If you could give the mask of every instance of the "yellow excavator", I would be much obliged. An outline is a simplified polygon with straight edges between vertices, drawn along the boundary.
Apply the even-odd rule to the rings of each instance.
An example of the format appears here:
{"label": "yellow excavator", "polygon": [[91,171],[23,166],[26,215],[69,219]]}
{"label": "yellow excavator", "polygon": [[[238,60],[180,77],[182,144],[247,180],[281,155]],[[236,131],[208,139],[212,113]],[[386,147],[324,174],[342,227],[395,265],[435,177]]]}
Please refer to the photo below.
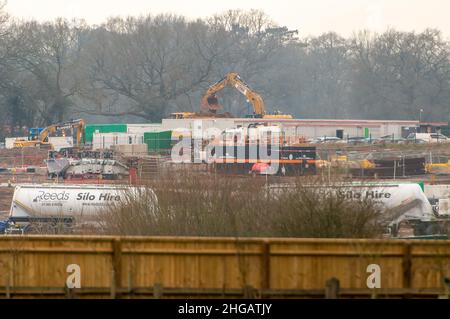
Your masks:
{"label": "yellow excavator", "polygon": [[203,111],[208,111],[211,113],[215,113],[222,107],[219,103],[216,94],[227,86],[231,86],[237,89],[241,94],[245,95],[248,101],[252,104],[254,113],[251,117],[259,118],[288,119],[292,119],[293,117],[287,114],[283,114],[279,111],[270,114],[266,113],[264,102],[261,96],[250,88],[248,84],[245,83],[237,73],[228,73],[224,78],[211,86],[201,100],[201,107]]}
{"label": "yellow excavator", "polygon": [[48,138],[51,134],[61,130],[70,129],[76,129],[76,146],[80,146],[81,144],[82,135],[84,130],[85,122],[82,118],[77,120],[74,120],[62,123],[51,125],[43,129],[35,140],[31,140],[19,139],[14,142],[14,147],[20,148],[27,147],[33,147],[42,146],[52,148],[51,142],[49,144]]}
{"label": "yellow excavator", "polygon": [[219,103],[216,94],[227,86],[231,86],[237,89],[241,93],[246,96],[247,100],[253,105],[253,114],[247,117],[270,119],[293,119],[292,115],[284,114],[279,111],[277,111],[272,114],[266,113],[264,102],[261,96],[250,88],[248,84],[245,83],[237,73],[228,73],[226,76],[216,83],[209,87],[206,93],[201,100],[201,113],[195,113],[187,112],[173,113],[172,118],[192,118],[206,116],[218,116],[217,111],[222,107]]}

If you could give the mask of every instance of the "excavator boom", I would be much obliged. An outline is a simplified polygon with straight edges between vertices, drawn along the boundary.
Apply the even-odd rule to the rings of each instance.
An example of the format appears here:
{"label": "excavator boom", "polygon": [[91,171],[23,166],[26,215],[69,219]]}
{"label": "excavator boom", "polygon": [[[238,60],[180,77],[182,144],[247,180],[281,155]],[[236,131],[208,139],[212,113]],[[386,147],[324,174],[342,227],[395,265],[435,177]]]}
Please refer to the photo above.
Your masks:
{"label": "excavator boom", "polygon": [[237,89],[240,93],[244,95],[252,105],[256,116],[262,117],[266,114],[263,100],[260,95],[251,89],[240,77],[237,73],[229,73],[222,79],[216,83],[211,86],[203,97],[201,103],[202,110],[206,110],[214,114],[221,107],[215,94],[223,89],[227,86],[231,86]]}
{"label": "excavator boom", "polygon": [[254,113],[253,116],[259,118],[279,118],[292,119],[292,115],[284,115],[280,113],[275,115],[267,114],[266,113],[264,102],[261,96],[250,88],[248,84],[245,83],[237,73],[228,73],[225,77],[211,86],[209,88],[201,101],[201,108],[203,112],[208,112],[214,114],[221,108],[221,106],[218,101],[216,94],[227,86],[231,86],[235,88],[246,97],[248,101],[252,104]]}
{"label": "excavator boom", "polygon": [[46,145],[51,146],[49,142],[48,143],[48,138],[51,134],[63,129],[76,129],[76,142],[78,147],[81,143],[82,134],[85,124],[84,120],[79,119],[75,120],[57,124],[55,124],[48,126],[41,131],[37,140],[18,140],[14,142],[14,147],[26,147],[42,145]]}

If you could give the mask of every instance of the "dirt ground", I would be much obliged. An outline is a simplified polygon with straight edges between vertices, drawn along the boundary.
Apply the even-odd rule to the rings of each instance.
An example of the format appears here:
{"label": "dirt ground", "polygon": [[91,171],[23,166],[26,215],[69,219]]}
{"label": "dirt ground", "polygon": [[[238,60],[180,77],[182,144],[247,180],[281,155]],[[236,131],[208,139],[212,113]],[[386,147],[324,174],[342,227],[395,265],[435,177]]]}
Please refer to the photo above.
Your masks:
{"label": "dirt ground", "polygon": [[9,181],[13,184],[28,183],[45,183],[49,182],[48,178],[46,173],[15,173],[17,174],[9,173],[2,173],[4,172],[0,173],[0,183],[5,183],[6,185]]}
{"label": "dirt ground", "polygon": [[21,149],[0,149],[0,167],[8,168],[24,166],[37,166],[35,167],[45,166],[45,162],[44,162],[48,155],[48,150],[43,150],[36,148],[25,148]]}
{"label": "dirt ground", "polygon": [[[47,150],[41,150],[37,148],[26,148],[22,149],[0,149],[0,183],[43,183],[47,178],[47,174],[45,166],[45,160],[47,157]],[[35,170],[35,173],[31,173],[25,172],[28,166]],[[0,211],[4,209],[2,204],[0,204]],[[2,201],[1,197],[0,201]]]}

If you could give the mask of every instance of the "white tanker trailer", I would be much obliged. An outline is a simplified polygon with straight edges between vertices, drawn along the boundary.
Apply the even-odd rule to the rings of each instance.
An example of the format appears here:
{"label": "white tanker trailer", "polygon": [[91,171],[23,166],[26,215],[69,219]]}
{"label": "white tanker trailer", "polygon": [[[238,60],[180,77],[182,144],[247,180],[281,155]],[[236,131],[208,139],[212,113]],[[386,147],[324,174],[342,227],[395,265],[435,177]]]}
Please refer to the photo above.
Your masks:
{"label": "white tanker trailer", "polygon": [[156,204],[152,207],[156,207],[157,201],[156,195],[151,189],[139,187],[101,185],[47,185],[24,185],[16,186],[12,200],[8,222],[16,227],[23,229],[34,222],[45,223],[53,223],[57,221],[72,224],[89,222],[93,220],[103,211],[115,204],[123,203],[128,200],[145,196],[145,200],[150,200]]}
{"label": "white tanker trailer", "polygon": [[[337,198],[349,200],[368,200],[379,206],[382,213],[380,222],[387,226],[391,231],[393,236],[397,236],[398,227],[402,221],[407,221],[414,229],[415,235],[431,235],[439,233],[441,229],[446,228],[449,220],[449,216],[438,212],[444,212],[444,210],[433,206],[428,199],[419,183],[360,183],[342,183],[334,185],[305,185],[305,187],[311,187],[324,196],[336,196]],[[276,192],[278,188],[292,188],[292,185],[277,185],[272,188]]]}
{"label": "white tanker trailer", "polygon": [[353,183],[351,184],[339,186],[335,188],[337,197],[339,198],[353,200],[368,200],[379,206],[382,211],[381,222],[388,226],[396,237],[400,222],[407,221],[414,227],[416,233],[431,233],[435,230],[428,227],[435,224],[438,218],[420,185],[416,183],[401,183],[397,184],[389,183],[376,183],[370,184],[364,183]]}

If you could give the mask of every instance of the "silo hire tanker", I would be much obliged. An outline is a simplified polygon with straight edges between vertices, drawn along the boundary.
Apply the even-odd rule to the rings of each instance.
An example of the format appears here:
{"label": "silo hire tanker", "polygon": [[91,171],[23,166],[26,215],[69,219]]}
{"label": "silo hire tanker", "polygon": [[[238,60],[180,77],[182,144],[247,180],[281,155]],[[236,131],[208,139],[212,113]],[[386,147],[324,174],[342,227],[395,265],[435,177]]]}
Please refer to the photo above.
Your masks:
{"label": "silo hire tanker", "polygon": [[[355,182],[351,183],[338,183],[331,185],[302,185],[304,187],[313,189],[324,198],[331,195],[339,199],[354,201],[361,201],[368,200],[378,207],[382,213],[379,218],[380,224],[386,225],[394,237],[398,235],[398,227],[402,222],[406,222],[413,227],[415,235],[434,235],[446,231],[450,220],[450,216],[445,214],[446,210],[440,208],[432,205],[423,191],[422,187],[419,183],[409,182],[400,183],[392,182]],[[276,185],[271,187],[276,192],[279,188],[296,189],[289,185]]]}
{"label": "silo hire tanker", "polygon": [[35,222],[46,223],[53,223],[56,221],[62,221],[66,223],[80,223],[89,222],[95,219],[101,211],[103,211],[112,205],[122,203],[131,198],[138,198],[145,195],[145,200],[150,200],[155,204],[151,206],[156,208],[157,200],[156,195],[151,189],[140,187],[119,186],[105,185],[39,185],[22,185],[16,186],[11,205],[9,218],[9,222],[23,229],[25,227],[31,223]]}
{"label": "silo hire tanker", "polygon": [[370,183],[364,182],[355,182],[332,187],[338,198],[353,200],[370,200],[381,208],[383,213],[381,217],[381,221],[387,224],[394,236],[397,236],[399,225],[403,222],[407,222],[414,230],[415,236],[447,234],[449,228],[450,216],[447,211],[442,207],[440,202],[436,204],[432,205],[424,192],[424,186],[422,183],[406,182],[389,182],[385,183],[381,182]]}

